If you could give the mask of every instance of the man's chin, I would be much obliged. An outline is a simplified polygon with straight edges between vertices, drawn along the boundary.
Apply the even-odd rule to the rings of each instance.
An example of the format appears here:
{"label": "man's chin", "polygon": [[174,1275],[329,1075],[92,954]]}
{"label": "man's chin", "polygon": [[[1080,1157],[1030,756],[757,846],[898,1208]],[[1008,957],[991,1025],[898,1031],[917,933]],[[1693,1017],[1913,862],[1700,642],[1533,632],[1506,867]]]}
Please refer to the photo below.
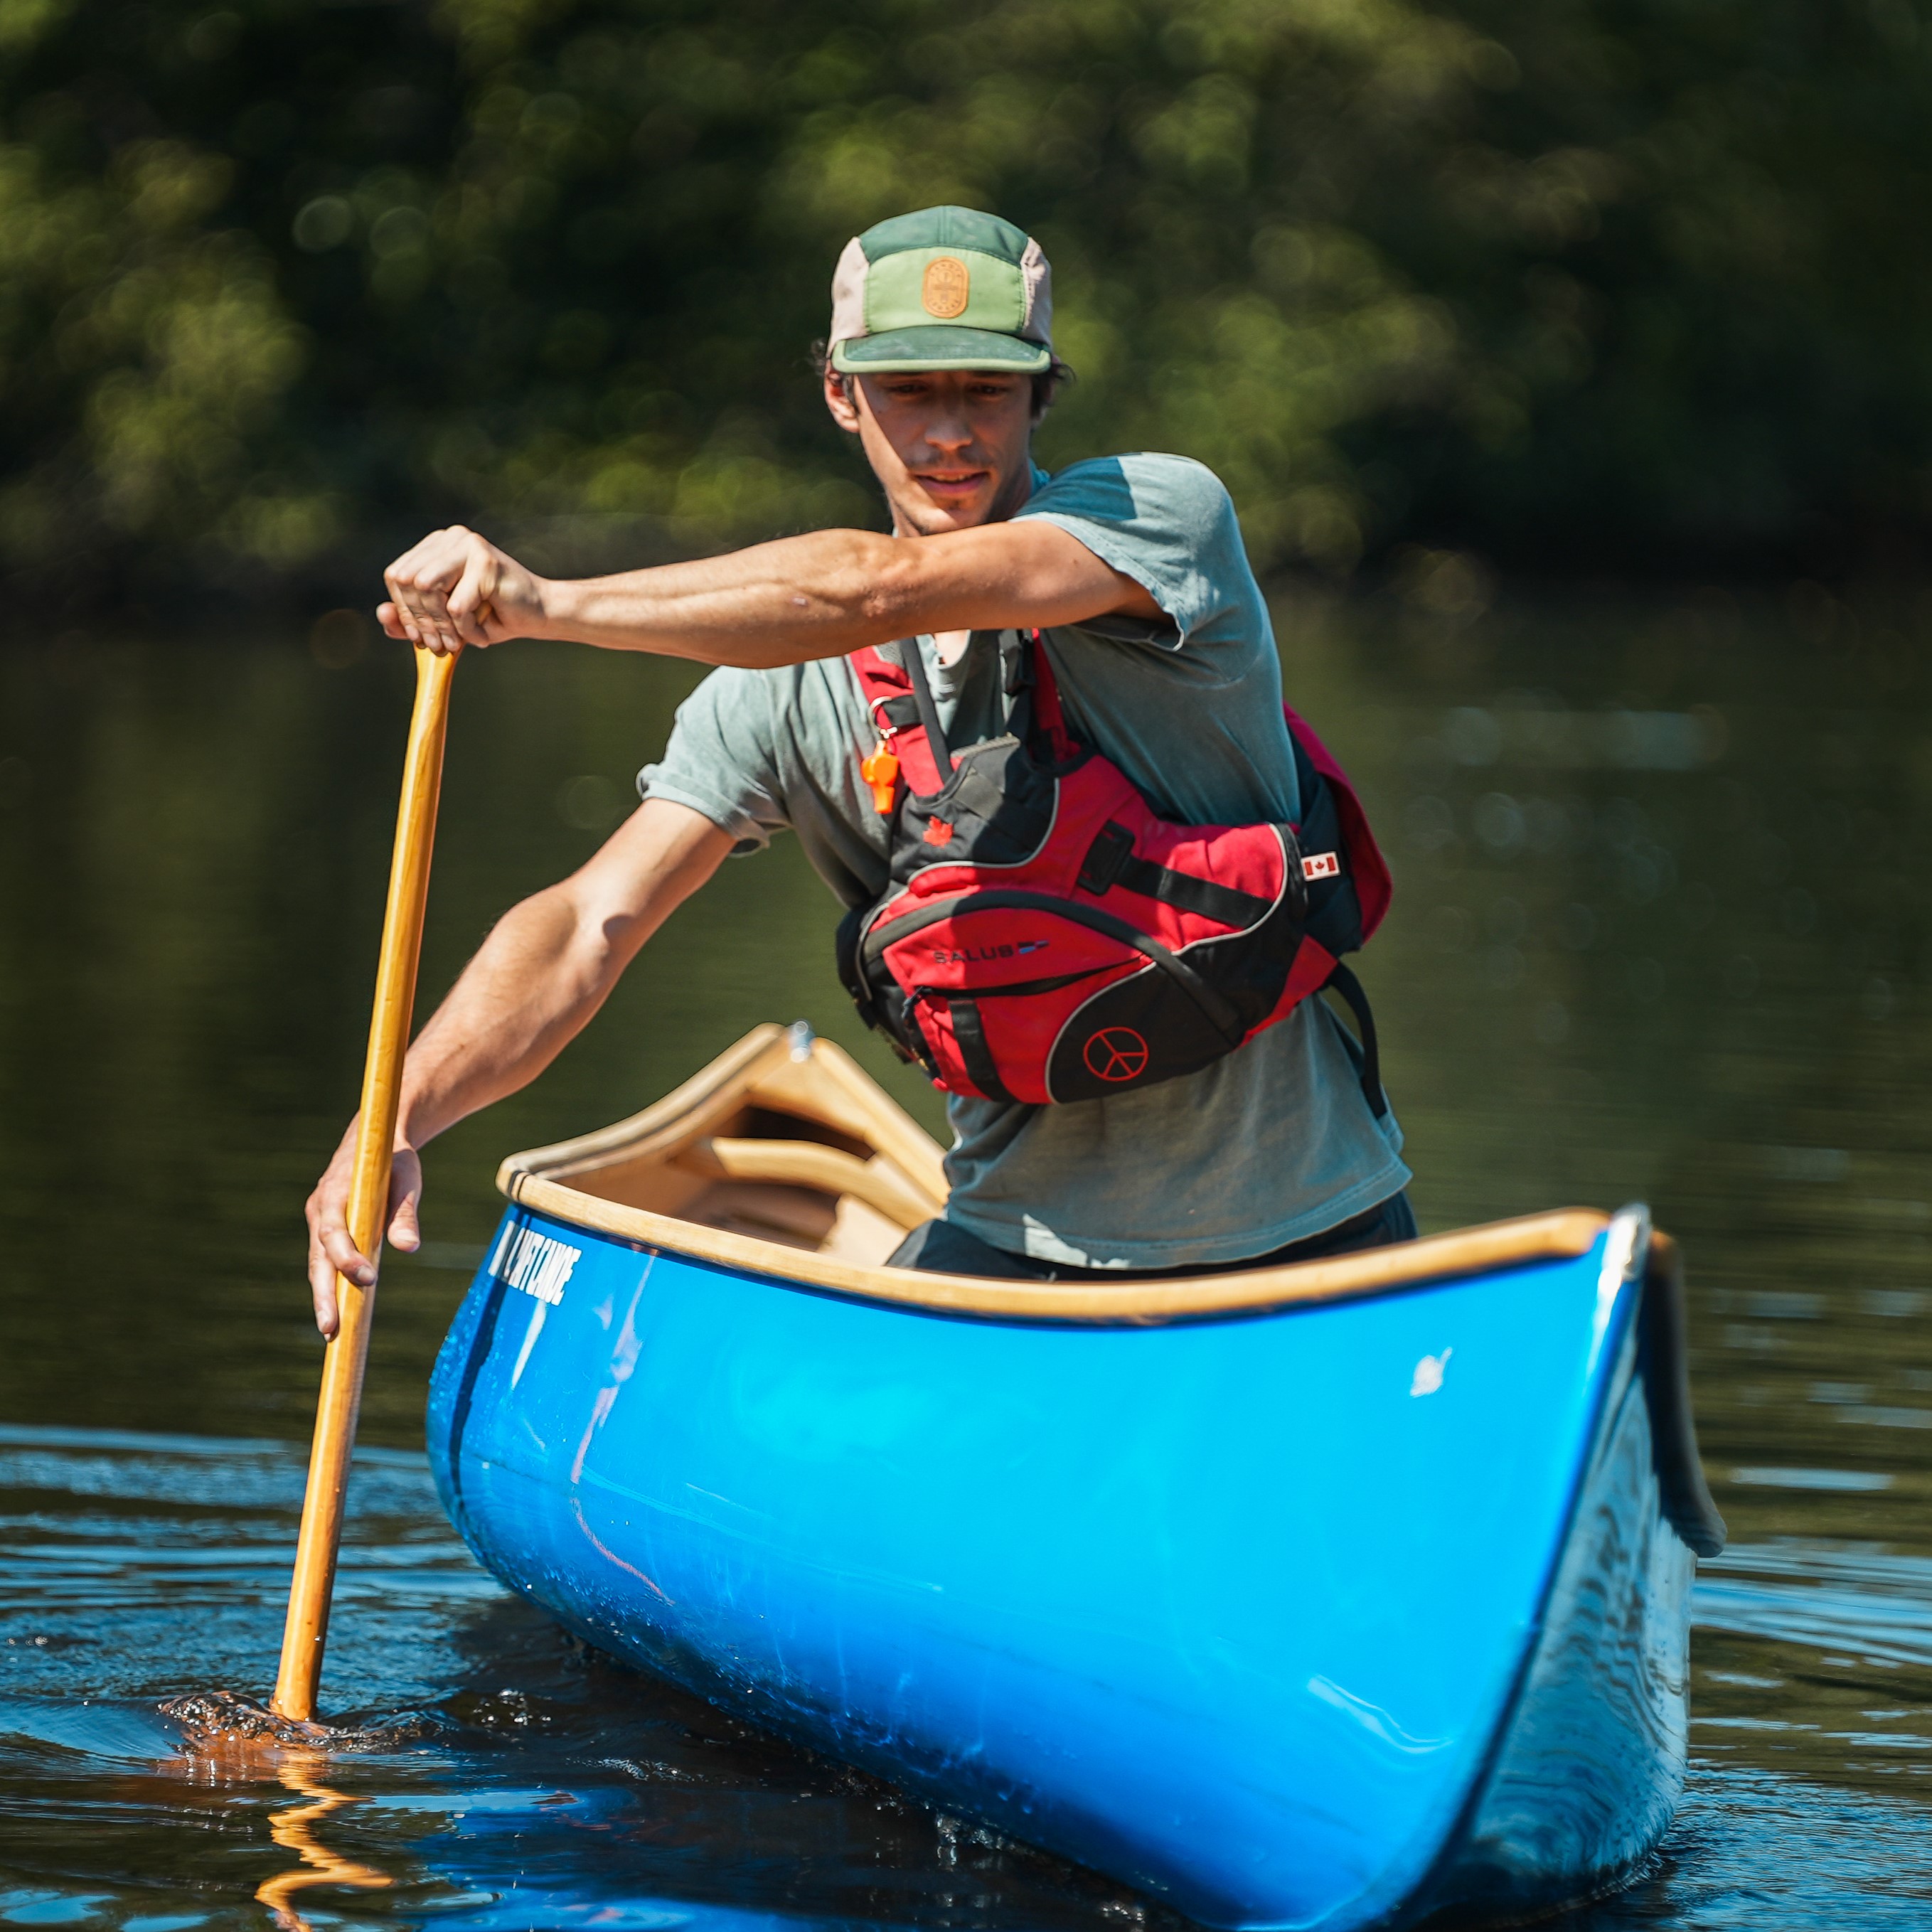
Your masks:
{"label": "man's chin", "polygon": [[996,496],[993,491],[977,492],[963,501],[939,501],[920,490],[908,506],[914,524],[925,534],[940,534],[980,526],[991,518]]}

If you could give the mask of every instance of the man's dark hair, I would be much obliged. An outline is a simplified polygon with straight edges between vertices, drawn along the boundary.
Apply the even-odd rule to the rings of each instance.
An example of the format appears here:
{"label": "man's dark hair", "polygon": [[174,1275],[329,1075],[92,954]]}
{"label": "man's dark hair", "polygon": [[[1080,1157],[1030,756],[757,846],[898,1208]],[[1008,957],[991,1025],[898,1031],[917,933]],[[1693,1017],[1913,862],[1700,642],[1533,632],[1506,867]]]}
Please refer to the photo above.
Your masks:
{"label": "man's dark hair", "polygon": [[[1032,375],[1031,418],[1035,425],[1040,422],[1063,387],[1076,379],[1076,371],[1056,356],[1046,370]],[[808,351],[808,361],[815,374],[838,375],[850,395],[853,376],[832,368],[830,340],[821,338],[813,343]]]}

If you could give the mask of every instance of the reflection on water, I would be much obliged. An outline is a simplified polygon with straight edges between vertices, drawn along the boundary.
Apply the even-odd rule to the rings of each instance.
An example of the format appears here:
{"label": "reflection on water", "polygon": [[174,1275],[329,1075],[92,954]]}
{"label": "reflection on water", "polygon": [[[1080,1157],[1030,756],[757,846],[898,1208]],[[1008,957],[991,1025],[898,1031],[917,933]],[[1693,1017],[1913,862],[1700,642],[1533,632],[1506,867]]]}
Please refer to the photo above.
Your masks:
{"label": "reflection on water", "polygon": [[[572,1645],[477,1573],[436,1511],[416,1448],[427,1364],[496,1212],[489,1178],[501,1153],[604,1123],[666,1090],[758,1018],[808,1017],[931,1120],[937,1109],[848,1020],[830,970],[826,900],[790,850],[734,865],[655,943],[601,1020],[538,1087],[431,1150],[428,1248],[386,1270],[325,1700],[333,1716],[417,1715],[408,1742],[272,1772],[182,1756],[154,1701],[214,1684],[260,1692],[272,1677],[302,1466],[304,1436],[318,1360],[302,1306],[298,1205],[353,1094],[408,689],[393,659],[320,664],[301,639],[206,647],[62,640],[0,662],[0,1923],[260,1926],[262,1896],[316,1924],[1088,1926],[1139,1910],[1107,1886],[767,1742]],[[1690,1792],[1655,1874],[1574,1927],[1916,1926],[1932,1855],[1932,1179],[1927,917],[1918,895],[1932,821],[1917,609],[1805,592],[1753,608],[1714,592],[1650,614],[1426,625],[1396,611],[1282,611],[1290,689],[1357,771],[1396,866],[1397,908],[1366,962],[1426,1222],[1436,1227],[1567,1202],[1646,1198],[1690,1250],[1699,1423],[1733,1548],[1700,1573]],[[472,660],[459,679],[424,983],[445,984],[500,908],[590,851],[692,675],[683,668],[525,646]],[[358,1890],[316,1858],[391,1881]]]}
{"label": "reflection on water", "polygon": [[255,1891],[256,1900],[269,1908],[278,1924],[288,1932],[314,1932],[310,1922],[294,1908],[298,1894],[317,1886],[337,1886],[363,1890],[382,1889],[394,1882],[391,1874],[337,1853],[324,1839],[322,1820],[359,1801],[322,1781],[329,1766],[323,1754],[290,1751],[281,1754],[274,1774],[288,1789],[308,1801],[274,1814],[268,1823],[274,1843],[298,1857],[298,1865],[265,1879]]}

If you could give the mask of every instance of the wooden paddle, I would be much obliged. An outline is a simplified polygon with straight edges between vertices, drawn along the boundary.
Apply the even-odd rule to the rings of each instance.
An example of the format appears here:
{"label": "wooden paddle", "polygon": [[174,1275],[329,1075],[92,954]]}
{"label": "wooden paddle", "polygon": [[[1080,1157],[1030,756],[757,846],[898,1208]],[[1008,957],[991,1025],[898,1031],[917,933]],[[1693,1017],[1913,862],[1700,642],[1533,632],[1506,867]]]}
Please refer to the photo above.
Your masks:
{"label": "wooden paddle", "polygon": [[[457,658],[416,648],[416,689],[406,755],[360,1106],[348,1220],[349,1232],[360,1253],[378,1260],[387,1216],[400,1076],[412,1012],[446,738],[448,686]],[[337,1274],[339,1327],[327,1346],[273,1711],[284,1720],[311,1720],[323,1658],[349,1472],[365,1367],[375,1287],[362,1288]]]}

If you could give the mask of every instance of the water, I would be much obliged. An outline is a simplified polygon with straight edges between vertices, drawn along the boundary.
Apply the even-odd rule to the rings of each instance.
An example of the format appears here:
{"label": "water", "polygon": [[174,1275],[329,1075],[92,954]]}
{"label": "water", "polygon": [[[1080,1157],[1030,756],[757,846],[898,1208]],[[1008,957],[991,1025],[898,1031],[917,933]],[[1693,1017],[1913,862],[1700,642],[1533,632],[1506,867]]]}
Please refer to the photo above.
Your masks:
{"label": "water", "polygon": [[[655,942],[598,1022],[538,1085],[431,1150],[425,1254],[386,1269],[324,1704],[340,1718],[410,1718],[391,1744],[273,1776],[183,1756],[153,1706],[184,1690],[269,1686],[318,1359],[301,1280],[300,1202],[351,1103],[359,1059],[407,691],[406,670],[334,625],[304,637],[159,644],[70,636],[0,663],[0,1922],[164,1928],[264,1924],[258,1891],[313,1925],[1096,1928],[1142,1912],[1108,1885],[790,1751],[577,1646],[476,1572],[437,1511],[418,1450],[426,1368],[497,1208],[490,1179],[500,1155],[612,1120],[666,1090],[760,1018],[807,1017],[932,1123],[937,1108],[848,1018],[829,964],[827,901],[789,849],[733,866]],[[1450,621],[1394,608],[1282,610],[1292,691],[1357,770],[1396,862],[1398,910],[1366,965],[1429,1228],[1568,1202],[1646,1198],[1689,1250],[1699,1426],[1732,1547],[1700,1574],[1690,1790],[1654,1873],[1572,1928],[1917,1927],[1932,1910],[1932,945],[1920,895],[1932,837],[1924,607],[1878,591],[1844,607],[1803,586],[1788,593]],[[459,677],[424,982],[444,985],[501,907],[590,853],[693,676],[685,668],[523,646],[466,663]]]}

